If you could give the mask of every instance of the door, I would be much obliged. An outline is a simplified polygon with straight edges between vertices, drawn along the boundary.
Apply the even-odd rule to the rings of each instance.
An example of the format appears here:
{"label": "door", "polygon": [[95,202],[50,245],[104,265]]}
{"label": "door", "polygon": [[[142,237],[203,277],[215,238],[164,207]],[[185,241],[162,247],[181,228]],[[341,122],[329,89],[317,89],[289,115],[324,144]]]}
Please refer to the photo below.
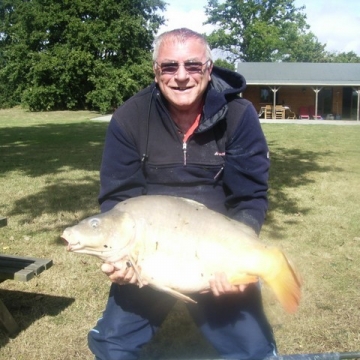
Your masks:
{"label": "door", "polygon": [[335,115],[332,110],[333,100],[332,102],[333,96],[333,89],[331,88],[324,88],[319,92],[318,101],[318,113],[321,114],[324,119],[325,119],[328,114],[332,114]]}

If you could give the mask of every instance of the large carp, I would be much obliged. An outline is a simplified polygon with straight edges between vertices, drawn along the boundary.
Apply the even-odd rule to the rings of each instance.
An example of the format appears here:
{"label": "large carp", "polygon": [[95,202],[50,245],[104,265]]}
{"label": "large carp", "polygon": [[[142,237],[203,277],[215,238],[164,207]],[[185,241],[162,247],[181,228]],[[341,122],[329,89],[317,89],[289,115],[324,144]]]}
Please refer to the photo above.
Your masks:
{"label": "large carp", "polygon": [[202,204],[191,200],[177,197],[158,195],[147,195],[133,198],[120,202],[110,211],[87,218],[76,225],[65,229],[61,237],[68,243],[67,249],[73,252],[94,255],[107,262],[115,262],[121,258],[134,268],[140,286],[144,283],[186,301],[194,302],[187,294],[209,289],[209,280],[217,272],[224,272],[231,284],[237,285],[255,282],[260,278],[271,288],[287,312],[294,312],[298,308],[301,292],[301,281],[295,270],[284,254],[277,248],[268,246],[259,240],[253,230],[241,223],[209,209]]}

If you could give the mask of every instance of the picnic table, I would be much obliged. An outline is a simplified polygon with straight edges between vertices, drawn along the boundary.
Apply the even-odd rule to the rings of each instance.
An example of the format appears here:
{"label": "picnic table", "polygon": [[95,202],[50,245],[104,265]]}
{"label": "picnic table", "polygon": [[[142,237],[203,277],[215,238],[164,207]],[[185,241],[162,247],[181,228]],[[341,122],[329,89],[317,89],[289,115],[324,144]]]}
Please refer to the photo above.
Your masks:
{"label": "picnic table", "polygon": [[[0,282],[7,280],[13,280],[27,282],[37,275],[51,267],[53,263],[52,260],[30,257],[0,254]],[[1,299],[0,300],[0,323],[3,325],[10,335],[15,334],[19,329],[18,325]],[[3,227],[7,225],[7,218],[0,216],[0,227]]]}

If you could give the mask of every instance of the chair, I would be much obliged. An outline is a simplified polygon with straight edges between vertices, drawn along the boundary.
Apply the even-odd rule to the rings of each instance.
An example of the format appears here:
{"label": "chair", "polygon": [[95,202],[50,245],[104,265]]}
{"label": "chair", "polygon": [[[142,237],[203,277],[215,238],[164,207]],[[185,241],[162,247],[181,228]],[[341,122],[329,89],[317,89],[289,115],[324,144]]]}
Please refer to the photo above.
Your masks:
{"label": "chair", "polygon": [[299,119],[310,119],[308,108],[309,107],[301,106],[299,109]]}
{"label": "chair", "polygon": [[276,105],[275,108],[275,115],[276,119],[285,119],[285,108],[281,105]]}
{"label": "chair", "polygon": [[266,105],[265,108],[264,118],[267,119],[272,119],[273,117],[272,110],[272,106],[270,105]]}
{"label": "chair", "polygon": [[260,119],[261,115],[262,117],[265,112],[265,107],[260,107],[260,109],[258,113],[258,116]]}
{"label": "chair", "polygon": [[295,112],[293,112],[289,107],[287,110],[287,119],[296,119],[296,115]]}
{"label": "chair", "polygon": [[309,106],[309,114],[312,119],[321,119],[323,118],[319,115],[316,115],[315,117],[315,107],[313,106]]}

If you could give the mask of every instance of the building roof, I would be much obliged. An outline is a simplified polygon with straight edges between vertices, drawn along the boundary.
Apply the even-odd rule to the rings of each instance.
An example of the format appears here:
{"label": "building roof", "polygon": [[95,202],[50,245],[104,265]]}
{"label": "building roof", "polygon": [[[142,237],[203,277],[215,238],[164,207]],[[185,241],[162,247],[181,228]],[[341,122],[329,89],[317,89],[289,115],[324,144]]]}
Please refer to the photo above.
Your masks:
{"label": "building roof", "polygon": [[238,64],[237,71],[244,76],[248,85],[297,85],[302,86],[306,85],[315,86],[349,86],[360,87],[360,63],[307,63],[285,62],[243,62]]}

